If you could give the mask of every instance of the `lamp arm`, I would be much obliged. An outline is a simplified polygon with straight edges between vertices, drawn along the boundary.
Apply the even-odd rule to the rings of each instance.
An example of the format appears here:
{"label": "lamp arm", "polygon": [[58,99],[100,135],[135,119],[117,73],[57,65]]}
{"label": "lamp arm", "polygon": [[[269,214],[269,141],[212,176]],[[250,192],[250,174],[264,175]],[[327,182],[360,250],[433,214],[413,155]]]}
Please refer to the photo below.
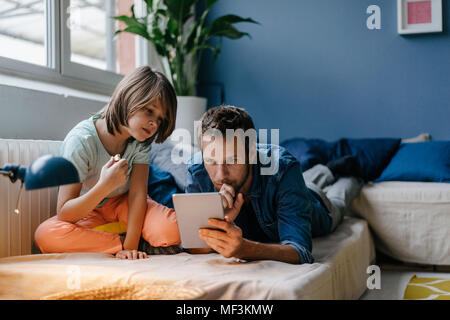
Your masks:
{"label": "lamp arm", "polygon": [[20,179],[23,183],[26,168],[16,165],[7,164],[2,168],[0,168],[0,174],[5,175],[3,176],[8,176],[11,182],[13,183],[17,181],[17,179]]}
{"label": "lamp arm", "polygon": [[76,167],[67,159],[50,155],[44,155],[33,161],[33,162],[29,167],[21,165],[17,165],[8,163],[2,167],[0,167],[0,175],[8,176],[13,184],[16,180],[19,180],[25,185],[25,190],[31,190],[57,186],[65,184],[79,183],[80,181]]}

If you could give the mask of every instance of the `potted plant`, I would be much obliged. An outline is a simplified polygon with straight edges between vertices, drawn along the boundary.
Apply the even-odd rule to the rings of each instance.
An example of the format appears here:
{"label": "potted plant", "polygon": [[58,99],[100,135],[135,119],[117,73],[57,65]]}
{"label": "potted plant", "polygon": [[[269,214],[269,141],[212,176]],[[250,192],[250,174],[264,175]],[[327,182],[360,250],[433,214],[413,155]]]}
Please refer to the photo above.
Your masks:
{"label": "potted plant", "polygon": [[[203,11],[195,14],[193,8],[200,0],[144,0],[146,4],[146,14],[137,18],[135,14],[134,5],[131,6],[131,15],[116,16],[111,18],[124,22],[127,26],[122,30],[118,30],[116,34],[123,32],[133,33],[146,39],[153,44],[158,54],[163,58],[163,62],[167,67],[165,71],[166,76],[170,79],[175,89],[178,99],[177,128],[182,127],[193,132],[193,121],[198,120],[206,109],[206,98],[196,97],[196,86],[200,63],[205,50],[211,50],[214,55],[214,61],[219,56],[222,44],[222,36],[231,39],[238,39],[244,36],[250,37],[249,33],[242,32],[236,29],[233,24],[242,22],[259,23],[250,18],[244,18],[230,14],[219,17],[208,24],[206,17],[217,0],[206,0]],[[214,44],[209,40],[218,37],[219,41]]]}

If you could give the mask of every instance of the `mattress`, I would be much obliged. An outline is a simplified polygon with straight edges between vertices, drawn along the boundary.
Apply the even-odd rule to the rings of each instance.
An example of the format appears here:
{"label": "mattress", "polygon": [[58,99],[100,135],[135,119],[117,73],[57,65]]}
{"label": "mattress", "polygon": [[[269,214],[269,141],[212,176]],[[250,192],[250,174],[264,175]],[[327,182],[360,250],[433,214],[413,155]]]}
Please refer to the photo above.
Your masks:
{"label": "mattress", "polygon": [[446,183],[416,182],[382,182],[368,184],[364,186],[359,196],[352,202],[352,209],[358,216],[367,220],[373,234],[376,247],[381,252],[401,261],[412,263],[439,265],[450,265],[450,184]]}
{"label": "mattress", "polygon": [[[235,259],[225,258],[218,254],[201,254],[195,255],[184,253],[173,255],[155,255],[143,260],[118,260],[111,255],[92,253],[46,254],[9,257],[0,259],[0,299],[44,299],[60,297],[105,297],[105,293],[129,292],[124,298],[130,298],[130,292],[140,291],[135,297],[173,299],[180,298],[191,299],[357,299],[365,292],[368,275],[367,268],[375,258],[374,246],[366,220],[346,217],[338,228],[330,235],[313,239],[313,254],[316,260],[313,264],[296,265],[268,260],[248,262],[242,262]],[[147,295],[143,293],[142,288],[147,289]]]}

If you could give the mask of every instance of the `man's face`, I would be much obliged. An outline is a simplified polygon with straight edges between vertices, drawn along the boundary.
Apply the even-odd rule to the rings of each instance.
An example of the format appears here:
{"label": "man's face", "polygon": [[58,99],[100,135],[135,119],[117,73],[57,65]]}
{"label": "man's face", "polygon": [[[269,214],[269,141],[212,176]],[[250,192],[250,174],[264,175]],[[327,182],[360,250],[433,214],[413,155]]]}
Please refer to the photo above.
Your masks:
{"label": "man's face", "polygon": [[234,144],[231,140],[226,144],[226,139],[205,134],[202,138],[202,149],[204,165],[217,191],[219,191],[224,183],[232,186],[237,194],[242,186],[247,180],[249,173],[249,164],[246,164],[245,151],[238,147],[238,138],[234,137]]}

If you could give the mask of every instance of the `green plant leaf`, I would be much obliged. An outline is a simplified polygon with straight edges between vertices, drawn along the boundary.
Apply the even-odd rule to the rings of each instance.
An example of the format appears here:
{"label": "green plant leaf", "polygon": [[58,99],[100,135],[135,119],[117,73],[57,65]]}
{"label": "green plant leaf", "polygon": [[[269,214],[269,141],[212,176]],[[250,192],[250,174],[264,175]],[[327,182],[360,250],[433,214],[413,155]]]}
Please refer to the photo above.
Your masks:
{"label": "green plant leaf", "polygon": [[124,22],[127,26],[140,25],[142,24],[135,18],[133,18],[123,15],[122,16],[118,16],[110,17],[113,19]]}
{"label": "green plant leaf", "polygon": [[222,38],[220,38],[219,41],[218,46],[217,44],[216,50],[214,56],[214,61],[216,61],[221,52],[222,44]]}
{"label": "green plant leaf", "polygon": [[197,38],[198,38],[199,34],[200,31],[201,33],[201,28],[199,28],[201,21],[197,21],[189,27],[184,45],[186,52],[190,52],[192,51]]}
{"label": "green plant leaf", "polygon": [[152,11],[153,7],[153,0],[145,0],[145,1],[147,8],[147,13],[150,13]]}
{"label": "green plant leaf", "polygon": [[181,22],[184,26],[184,23],[188,20],[191,15],[191,8],[194,4],[198,2],[198,0],[164,0],[165,5],[166,4],[169,15],[174,18]]}
{"label": "green plant leaf", "polygon": [[251,37],[248,33],[242,32],[241,32],[234,27],[230,24],[223,24],[218,28],[212,29],[208,34],[208,38],[210,38],[216,36],[223,36],[232,39],[238,39],[244,36],[248,36],[250,39]]}
{"label": "green plant leaf", "polygon": [[113,39],[117,39],[116,38],[122,31],[123,30],[119,30],[115,31],[115,32],[113,36]]}
{"label": "green plant leaf", "polygon": [[134,26],[134,25],[128,27],[121,31],[136,34],[143,37],[148,40],[151,40],[150,36],[147,31],[145,27],[139,26]]}
{"label": "green plant leaf", "polygon": [[164,35],[160,29],[158,28],[153,28],[152,31],[152,35],[153,39],[157,40],[158,41],[162,41],[164,39]]}
{"label": "green plant leaf", "polygon": [[225,15],[218,18],[212,22],[212,24],[217,21],[218,22],[220,23],[225,22],[233,24],[233,23],[246,22],[258,24],[261,24],[251,18],[243,18],[239,16],[231,14],[228,15]]}
{"label": "green plant leaf", "polygon": [[231,39],[237,39],[245,36],[252,37],[247,33],[241,32],[237,30],[234,26],[232,26],[233,23],[246,22],[259,24],[259,23],[250,18],[243,18],[236,15],[226,15],[220,17],[216,19],[211,23],[207,32],[207,37],[210,38],[216,36],[223,36],[227,37]]}
{"label": "green plant leaf", "polygon": [[207,10],[211,9],[211,7],[219,0],[206,0],[206,8]]}
{"label": "green plant leaf", "polygon": [[135,7],[135,5],[133,4],[130,9],[131,10],[132,18],[136,18],[134,9]]}
{"label": "green plant leaf", "polygon": [[167,41],[169,43],[174,46],[175,46],[176,42],[177,31],[178,25],[177,21],[171,17],[170,17],[167,23],[166,33],[165,34],[165,38]]}
{"label": "green plant leaf", "polygon": [[165,17],[169,17],[167,10],[160,8],[159,8],[152,14],[159,16]]}
{"label": "green plant leaf", "polygon": [[[168,64],[173,84],[177,94],[193,94],[203,50],[211,50],[216,61],[221,52],[223,38],[238,39],[244,36],[251,37],[248,33],[239,31],[233,24],[245,22],[260,24],[251,18],[245,18],[232,14],[222,16],[207,24],[207,15],[211,9],[219,0],[205,0],[204,10],[197,16],[193,17],[192,8],[200,0],[144,0],[147,7],[146,14],[142,17],[136,18],[133,4],[131,8],[131,16],[125,16],[111,17],[116,20],[121,21],[127,25],[126,29],[116,31],[115,35],[125,32],[133,33],[146,39],[154,45],[156,51],[161,57],[168,58]],[[214,44],[207,41],[217,36],[219,40]],[[186,22],[190,19],[194,20],[186,30]],[[190,70],[188,62],[192,68]]]}
{"label": "green plant leaf", "polygon": [[214,52],[216,52],[217,48],[212,45],[204,44],[206,45],[196,46],[192,49],[192,54],[194,54],[198,51],[206,49],[208,49]]}
{"label": "green plant leaf", "polygon": [[166,50],[165,49],[163,44],[157,41],[151,40],[158,54],[159,55],[163,57],[168,56],[168,54]]}

